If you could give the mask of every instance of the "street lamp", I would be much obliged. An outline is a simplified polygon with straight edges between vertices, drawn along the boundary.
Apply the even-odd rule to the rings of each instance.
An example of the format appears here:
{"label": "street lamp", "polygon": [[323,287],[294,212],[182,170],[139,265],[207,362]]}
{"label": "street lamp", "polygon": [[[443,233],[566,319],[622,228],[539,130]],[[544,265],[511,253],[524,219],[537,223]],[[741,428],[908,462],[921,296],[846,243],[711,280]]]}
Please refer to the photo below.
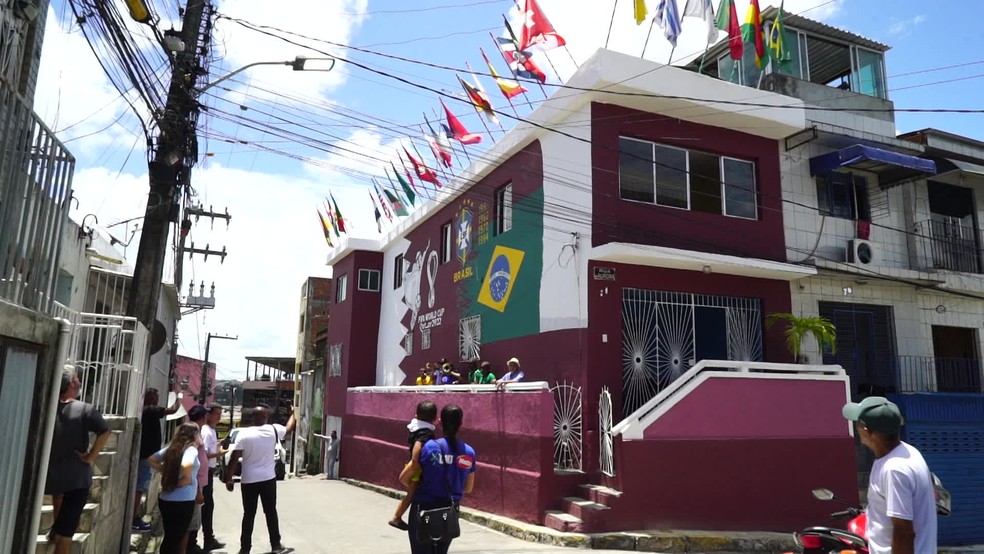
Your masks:
{"label": "street lamp", "polygon": [[[203,92],[249,68],[264,65],[276,65],[291,66],[294,71],[331,71],[334,67],[336,61],[335,58],[309,58],[302,56],[296,56],[294,60],[286,61],[270,61],[254,62],[246,65],[214,81],[196,89],[199,93]],[[327,69],[307,69],[305,65],[307,61],[331,61],[331,66]]]}

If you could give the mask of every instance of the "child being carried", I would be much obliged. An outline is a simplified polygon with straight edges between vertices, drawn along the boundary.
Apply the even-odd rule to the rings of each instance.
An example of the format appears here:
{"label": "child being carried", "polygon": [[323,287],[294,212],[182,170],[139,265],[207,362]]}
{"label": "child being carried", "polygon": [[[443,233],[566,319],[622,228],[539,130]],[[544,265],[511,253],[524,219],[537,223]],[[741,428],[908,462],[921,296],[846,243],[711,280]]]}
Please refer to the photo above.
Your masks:
{"label": "child being carried", "polygon": [[[411,460],[405,465],[410,465],[415,461],[419,462],[420,453],[423,445],[429,441],[435,439],[435,424],[438,415],[436,404],[428,399],[417,404],[416,411],[416,417],[407,425],[408,431],[408,444]],[[400,502],[392,519],[387,522],[391,526],[403,530],[409,529],[407,524],[402,518],[410,505],[417,485],[420,479],[420,471],[411,478],[411,482],[406,495]]]}

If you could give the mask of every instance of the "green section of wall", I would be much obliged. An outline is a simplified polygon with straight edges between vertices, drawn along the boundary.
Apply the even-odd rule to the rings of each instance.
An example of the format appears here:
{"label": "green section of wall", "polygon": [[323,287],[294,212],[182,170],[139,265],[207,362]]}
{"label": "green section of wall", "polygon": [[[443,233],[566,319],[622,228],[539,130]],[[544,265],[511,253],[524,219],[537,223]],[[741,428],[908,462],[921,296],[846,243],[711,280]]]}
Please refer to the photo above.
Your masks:
{"label": "green section of wall", "polygon": [[[477,241],[471,261],[475,275],[459,282],[462,318],[475,315],[481,315],[481,340],[483,344],[539,333],[539,305],[540,287],[543,268],[543,211],[544,193],[542,187],[514,203],[512,229],[496,236],[489,232],[487,242]],[[494,215],[490,227],[494,230]]]}

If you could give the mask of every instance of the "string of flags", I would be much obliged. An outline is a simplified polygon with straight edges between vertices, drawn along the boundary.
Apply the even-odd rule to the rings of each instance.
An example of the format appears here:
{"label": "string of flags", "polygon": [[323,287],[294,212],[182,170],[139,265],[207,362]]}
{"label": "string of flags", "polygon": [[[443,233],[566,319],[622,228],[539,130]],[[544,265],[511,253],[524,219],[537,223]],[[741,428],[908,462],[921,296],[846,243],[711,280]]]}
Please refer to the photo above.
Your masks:
{"label": "string of flags", "polygon": [[[472,160],[466,147],[483,143],[482,133],[470,131],[447,106],[443,98],[438,98],[443,114],[435,111],[433,121],[425,112],[418,139],[425,143],[433,161],[431,166],[418,151],[413,136],[399,144],[396,154],[400,167],[391,160],[388,167],[382,167],[388,187],[373,178],[369,194],[377,231],[382,234],[384,221],[392,224],[400,217],[404,217],[423,199],[434,199],[443,185],[442,180],[453,174],[456,155],[465,157],[459,164]],[[744,20],[739,20],[735,0],[718,0],[716,9],[713,0],[632,0],[632,14],[637,26],[650,20],[650,35],[657,24],[674,50],[682,30],[682,17],[696,18],[706,23],[706,43],[708,47],[717,42],[722,31],[726,35],[730,57],[735,60],[743,59],[746,44],[754,50],[756,67],[761,68],[770,62],[781,67],[791,62],[784,24],[784,3],[780,6],[770,28],[766,29],[758,0],[750,0]],[[539,86],[546,98],[543,86],[549,77],[534,58],[544,59],[553,68],[550,57],[536,55],[558,48],[566,49],[567,41],[553,26],[536,0],[515,0],[521,19],[516,32],[506,15],[502,15],[505,29],[501,36],[489,35],[509,71],[507,75],[500,75],[484,49],[479,46],[479,53],[502,96],[518,117],[514,101],[523,98],[532,110],[527,83]],[[497,110],[478,77],[466,62],[472,81],[456,76],[463,93],[459,98],[472,106],[490,138],[493,134],[487,123],[502,129]],[[334,240],[347,233],[345,220],[331,192],[317,209],[318,219],[327,244],[334,248]],[[685,2],[682,13],[677,2]]]}

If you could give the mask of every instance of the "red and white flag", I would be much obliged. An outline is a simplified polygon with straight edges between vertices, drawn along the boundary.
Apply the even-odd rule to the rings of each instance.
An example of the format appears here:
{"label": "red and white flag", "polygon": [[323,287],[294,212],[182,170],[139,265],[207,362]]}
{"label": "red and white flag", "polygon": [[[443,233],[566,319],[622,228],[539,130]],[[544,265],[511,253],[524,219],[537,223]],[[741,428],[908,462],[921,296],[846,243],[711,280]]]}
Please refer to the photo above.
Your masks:
{"label": "red and white flag", "polygon": [[474,133],[470,133],[467,129],[460,121],[447,107],[441,99],[441,104],[445,111],[447,120],[447,127],[452,138],[458,141],[464,145],[477,144],[482,141],[481,135]]}
{"label": "red and white flag", "polygon": [[435,172],[429,168],[419,159],[415,157],[404,147],[403,149],[407,158],[413,166],[415,172],[420,180],[432,183],[436,186],[440,187],[441,185]]}
{"label": "red and white flag", "polygon": [[559,35],[542,11],[535,0],[525,0],[525,7],[523,15],[523,23],[519,50],[526,50],[530,48],[535,48],[546,50],[566,45],[565,39]]}

